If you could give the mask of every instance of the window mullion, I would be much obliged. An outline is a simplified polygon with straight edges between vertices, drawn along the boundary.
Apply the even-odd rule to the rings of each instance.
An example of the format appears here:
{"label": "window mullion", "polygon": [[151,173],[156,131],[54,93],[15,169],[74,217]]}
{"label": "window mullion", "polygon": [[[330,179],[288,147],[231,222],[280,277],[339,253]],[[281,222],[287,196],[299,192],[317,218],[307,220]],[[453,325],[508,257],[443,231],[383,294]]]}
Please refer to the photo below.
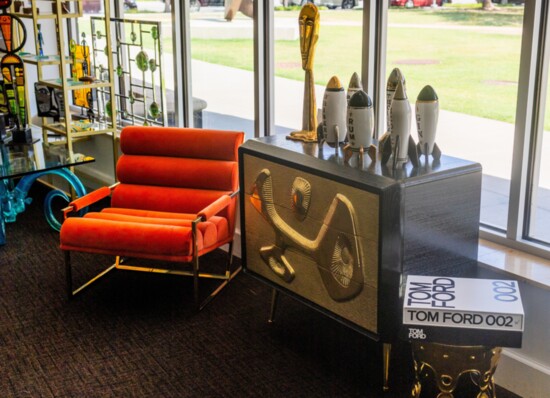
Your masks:
{"label": "window mullion", "polygon": [[533,0],[525,3],[520,68],[518,84],[518,93],[513,154],[507,229],[507,238],[511,240],[521,240],[523,236],[523,227],[526,221],[525,212],[527,200],[528,184],[529,156],[530,147],[537,125],[537,111],[540,99],[537,95],[537,86],[540,81],[540,53],[542,37],[541,32],[542,20],[540,11],[543,5],[543,0]]}
{"label": "window mullion", "polygon": [[173,64],[175,81],[180,83],[176,90],[174,90],[175,100],[176,125],[181,127],[184,126],[188,127],[192,126],[193,118],[193,101],[191,80],[192,76],[191,63],[192,65],[191,52],[190,7],[190,0],[179,1],[167,0],[165,1],[172,1],[172,14],[174,34],[179,40],[173,40]]}
{"label": "window mullion", "polygon": [[363,21],[362,80],[364,88],[368,94],[372,96],[374,106],[375,118],[375,139],[384,134],[385,130],[386,105],[385,80],[387,36],[387,24],[388,2],[382,2],[374,0],[364,0]]}
{"label": "window mullion", "polygon": [[256,137],[271,135],[274,130],[274,36],[274,9],[273,0],[269,0],[264,2],[256,2],[254,9],[254,77],[255,81],[254,88],[255,101],[254,120],[254,133]]}

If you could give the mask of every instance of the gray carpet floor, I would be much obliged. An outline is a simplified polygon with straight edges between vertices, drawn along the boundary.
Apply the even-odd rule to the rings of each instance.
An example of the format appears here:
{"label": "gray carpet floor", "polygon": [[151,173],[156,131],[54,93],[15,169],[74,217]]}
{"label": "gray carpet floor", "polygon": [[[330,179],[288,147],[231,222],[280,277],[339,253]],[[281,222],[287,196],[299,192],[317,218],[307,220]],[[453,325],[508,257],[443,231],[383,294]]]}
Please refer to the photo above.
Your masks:
{"label": "gray carpet floor", "polygon": [[[49,228],[41,212],[42,188],[30,192],[37,198],[15,223],[6,225],[7,244],[0,248],[0,397],[343,397],[408,397],[412,381],[412,367],[409,346],[405,343],[395,346],[392,358],[391,392],[381,393],[381,347],[366,337],[285,296],[280,298],[277,322],[267,324],[271,290],[248,274],[241,273],[212,303],[199,313],[193,313],[191,280],[184,278],[119,271],[109,276],[72,301],[66,299],[63,257],[58,247],[58,234]],[[82,281],[113,261],[105,256],[79,255],[73,257],[74,278]],[[225,260],[225,254],[216,251],[207,257],[202,265],[216,267]],[[455,397],[476,397],[466,379]],[[498,398],[518,397],[498,387]],[[426,387],[422,396],[435,396],[433,391]],[[207,282],[202,285],[206,292],[213,286]]]}

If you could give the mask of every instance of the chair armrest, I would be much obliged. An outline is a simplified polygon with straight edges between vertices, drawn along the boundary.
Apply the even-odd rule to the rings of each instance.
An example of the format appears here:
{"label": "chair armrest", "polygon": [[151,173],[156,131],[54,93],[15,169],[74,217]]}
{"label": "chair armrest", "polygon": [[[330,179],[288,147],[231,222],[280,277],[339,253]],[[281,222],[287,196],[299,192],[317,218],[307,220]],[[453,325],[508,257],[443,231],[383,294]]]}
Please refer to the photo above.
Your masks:
{"label": "chair armrest", "polygon": [[79,211],[84,208],[102,199],[107,197],[111,194],[112,190],[118,183],[108,187],[102,187],[87,194],[70,202],[68,207],[62,209],[65,219],[69,213]]}
{"label": "chair armrest", "polygon": [[198,213],[197,216],[202,219],[200,221],[205,221],[217,214],[231,203],[232,199],[231,195],[226,194],[222,196],[215,201],[210,204]]}

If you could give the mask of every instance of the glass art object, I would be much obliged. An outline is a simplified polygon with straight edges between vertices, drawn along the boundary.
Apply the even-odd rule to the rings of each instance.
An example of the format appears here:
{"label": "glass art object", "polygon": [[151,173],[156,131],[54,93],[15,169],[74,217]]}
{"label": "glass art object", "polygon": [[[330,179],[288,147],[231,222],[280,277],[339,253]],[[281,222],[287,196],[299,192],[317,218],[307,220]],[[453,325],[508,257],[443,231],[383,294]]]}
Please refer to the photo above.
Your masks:
{"label": "glass art object", "polygon": [[43,35],[41,31],[41,24],[37,24],[37,36],[38,48],[38,55],[39,59],[44,59],[48,58],[48,57],[44,55],[43,44],[44,46],[44,40]]}
{"label": "glass art object", "polygon": [[[4,11],[0,16],[0,52],[5,54],[0,61],[0,67],[2,80],[1,84],[3,97],[3,104],[0,104],[8,113],[8,123],[13,126],[12,139],[15,142],[23,143],[32,141],[32,137],[27,118],[26,88],[25,83],[26,79],[24,65],[22,60],[16,53],[22,50],[26,42],[26,32],[24,24],[17,16],[7,13],[9,6],[11,6],[11,2],[5,2],[4,7],[0,7]],[[18,33],[19,41],[16,46],[13,40],[13,37],[16,30]]]}
{"label": "glass art object", "polygon": [[158,28],[154,26],[151,29],[151,37],[154,39],[152,40],[157,40],[159,39]]}
{"label": "glass art object", "polygon": [[158,103],[154,102],[152,102],[149,106],[149,115],[152,119],[156,119],[159,117],[160,113],[160,109]]}
{"label": "glass art object", "polygon": [[112,118],[113,113],[113,109],[111,100],[108,100],[105,106],[105,111],[106,115],[110,118]]}
{"label": "glass art object", "polygon": [[148,54],[144,51],[140,51],[136,56],[135,61],[137,66],[140,71],[145,72],[149,69],[149,59]]}
{"label": "glass art object", "polygon": [[77,70],[76,63],[77,65],[76,52],[76,45],[77,45],[75,40],[71,39],[69,42],[69,52],[72,64],[71,67],[71,76],[73,80],[77,80]]}
{"label": "glass art object", "polygon": [[82,58],[83,61],[82,66],[82,70],[83,76],[89,76],[89,48],[87,43],[86,36],[85,32],[82,32],[81,36]]}

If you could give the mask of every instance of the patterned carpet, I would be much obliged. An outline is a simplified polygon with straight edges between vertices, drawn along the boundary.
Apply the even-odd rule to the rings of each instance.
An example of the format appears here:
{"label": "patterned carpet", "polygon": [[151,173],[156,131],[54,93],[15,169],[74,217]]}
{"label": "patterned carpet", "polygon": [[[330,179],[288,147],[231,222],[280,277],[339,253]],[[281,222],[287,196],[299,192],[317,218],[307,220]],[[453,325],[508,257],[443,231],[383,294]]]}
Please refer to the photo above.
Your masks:
{"label": "patterned carpet", "polygon": [[[267,322],[271,289],[242,272],[218,298],[198,314],[193,312],[191,279],[117,271],[71,302],[66,299],[63,259],[58,246],[58,235],[48,227],[41,212],[41,188],[31,192],[38,197],[16,223],[6,225],[7,244],[0,248],[0,397],[335,397],[407,397],[410,391],[412,366],[406,343],[395,348],[393,359],[392,391],[386,395],[381,392],[381,351],[379,346],[363,336],[287,297],[280,298],[277,322],[271,326]],[[112,261],[105,256],[73,256],[74,278],[83,280]],[[225,254],[216,252],[208,256],[206,267],[224,262]],[[455,397],[474,397],[474,393],[464,385],[463,392]],[[516,396],[498,388],[498,398],[512,398]],[[433,392],[425,390],[423,396],[433,396]],[[206,292],[211,285],[203,283]]]}

